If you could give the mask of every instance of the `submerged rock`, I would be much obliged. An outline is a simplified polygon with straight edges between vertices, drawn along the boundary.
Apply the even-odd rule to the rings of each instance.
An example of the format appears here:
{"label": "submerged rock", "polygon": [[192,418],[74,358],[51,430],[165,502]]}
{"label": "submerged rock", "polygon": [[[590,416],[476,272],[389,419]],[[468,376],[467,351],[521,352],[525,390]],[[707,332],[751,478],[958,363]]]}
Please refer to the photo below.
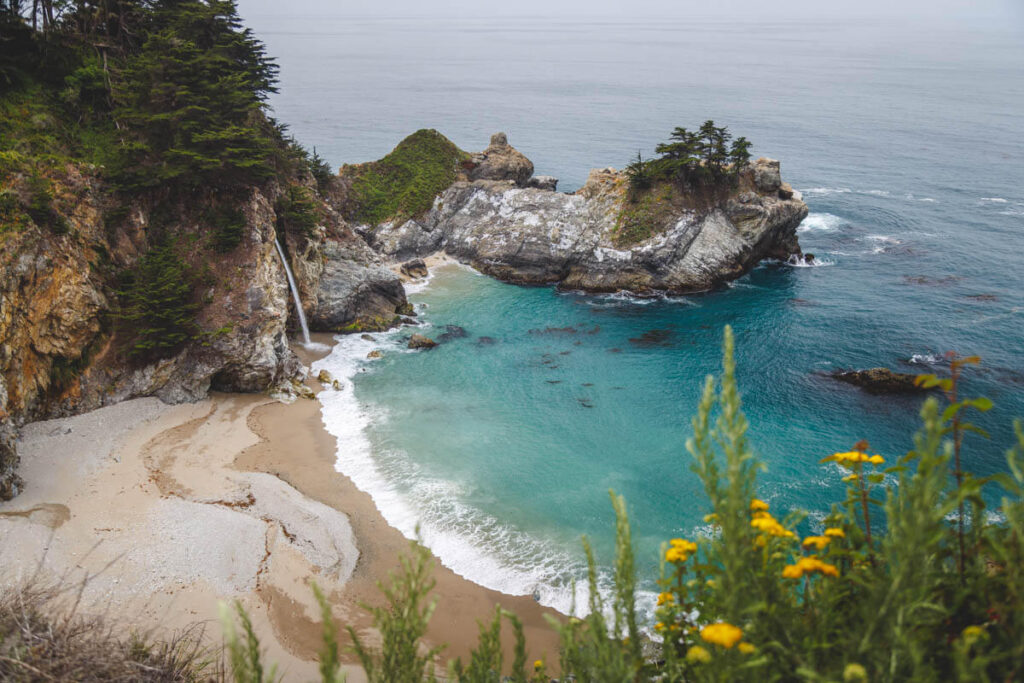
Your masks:
{"label": "submerged rock", "polygon": [[873,368],[858,371],[836,371],[830,375],[835,379],[859,387],[872,394],[910,394],[927,392],[932,390],[916,385],[918,374],[898,373],[886,368]]}
{"label": "submerged rock", "polygon": [[367,355],[367,359],[378,359],[383,357],[382,351],[374,349],[370,351]]}
{"label": "submerged rock", "polygon": [[445,332],[438,336],[437,341],[440,342],[446,342],[455,339],[464,338],[468,336],[468,334],[466,330],[460,326],[454,325],[445,325]]}
{"label": "submerged rock", "polygon": [[430,349],[436,347],[438,344],[434,340],[419,334],[413,334],[408,343],[408,349]]}

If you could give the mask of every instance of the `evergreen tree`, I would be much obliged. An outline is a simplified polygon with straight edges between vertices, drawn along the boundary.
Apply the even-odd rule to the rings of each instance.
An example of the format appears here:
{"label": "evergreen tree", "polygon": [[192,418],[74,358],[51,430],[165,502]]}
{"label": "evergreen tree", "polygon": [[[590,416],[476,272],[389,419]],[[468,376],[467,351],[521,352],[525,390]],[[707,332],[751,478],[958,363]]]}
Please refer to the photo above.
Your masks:
{"label": "evergreen tree", "polygon": [[155,7],[146,38],[138,54],[129,57],[120,77],[115,80],[116,119],[126,128],[121,167],[117,173],[119,183],[127,189],[168,185],[192,188],[203,186],[228,187],[262,181],[273,175],[274,142],[270,134],[272,130],[263,113],[264,100],[274,89],[277,67],[266,57],[262,44],[246,29],[242,29],[233,0],[159,0]]}
{"label": "evergreen tree", "polygon": [[750,150],[751,144],[746,138],[741,136],[734,140],[729,155],[729,161],[733,166],[733,172],[737,173],[748,164],[751,157]]}
{"label": "evergreen tree", "polygon": [[193,280],[189,270],[177,254],[173,242],[152,249],[131,269],[124,274],[121,288],[118,293],[121,299],[120,317],[125,333],[130,340],[129,354],[134,355],[159,356],[168,355],[197,334],[195,314],[199,307],[193,300]]}

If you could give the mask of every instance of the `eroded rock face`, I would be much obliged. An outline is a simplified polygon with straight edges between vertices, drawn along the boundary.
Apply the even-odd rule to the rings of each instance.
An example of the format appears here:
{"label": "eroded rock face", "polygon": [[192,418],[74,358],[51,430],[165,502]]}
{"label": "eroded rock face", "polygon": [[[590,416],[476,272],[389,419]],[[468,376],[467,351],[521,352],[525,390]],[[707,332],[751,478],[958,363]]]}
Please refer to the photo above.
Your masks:
{"label": "eroded rock face", "polygon": [[324,261],[323,269],[309,309],[309,323],[314,330],[343,332],[387,329],[395,324],[399,311],[405,310],[407,304],[404,289],[398,276],[379,263],[381,259],[360,240],[351,242],[329,241],[324,244],[322,250]]}
{"label": "eroded rock face", "polygon": [[0,421],[0,501],[9,500],[18,494],[23,486],[23,482],[17,472],[17,467],[20,461],[16,448],[17,433],[13,425],[5,421]]}
{"label": "eroded rock face", "polygon": [[533,174],[534,166],[528,158],[509,144],[505,133],[496,133],[491,137],[490,144],[483,152],[473,155],[472,161],[473,165],[468,174],[470,181],[480,180],[511,181],[520,186],[524,186]]}
{"label": "eroded rock face", "polygon": [[420,220],[379,226],[366,234],[372,245],[390,258],[403,260],[443,251],[501,280],[527,284],[557,283],[565,287],[594,291],[652,291],[688,292],[704,290],[742,275],[764,258],[785,259],[800,252],[795,230],[809,210],[797,195],[782,200],[771,176],[778,173],[778,162],[766,162],[742,172],[738,189],[727,198],[704,210],[679,210],[672,226],[628,247],[615,246],[619,211],[625,201],[626,183],[624,175],[610,168],[593,171],[586,185],[574,194],[563,194],[494,181],[457,182],[437,199],[432,210]]}

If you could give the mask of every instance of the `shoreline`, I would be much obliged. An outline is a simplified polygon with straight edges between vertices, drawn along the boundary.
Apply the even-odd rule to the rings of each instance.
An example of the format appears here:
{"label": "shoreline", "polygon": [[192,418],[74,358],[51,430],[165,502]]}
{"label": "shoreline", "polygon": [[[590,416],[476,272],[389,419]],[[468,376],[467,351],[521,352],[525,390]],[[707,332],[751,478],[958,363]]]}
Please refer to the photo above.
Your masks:
{"label": "shoreline", "polygon": [[[28,483],[22,495],[0,506],[0,588],[41,571],[69,582],[84,581],[83,606],[115,617],[117,624],[167,636],[200,622],[211,644],[219,642],[218,600],[238,600],[249,611],[269,662],[277,662],[286,681],[316,678],[315,656],[320,647],[319,612],[307,582],[316,579],[331,602],[340,633],[346,624],[376,643],[361,603],[381,604],[377,581],[386,580],[410,542],[386,522],[370,496],[335,469],[338,445],[322,423],[319,400],[298,399],[289,406],[260,395],[214,393],[199,403],[168,406],[153,398],[136,399],[76,416],[25,425],[22,470]],[[466,658],[477,641],[478,621],[490,620],[498,603],[522,618],[530,658],[557,663],[558,637],[544,617],[565,618],[527,596],[510,596],[486,589],[452,572],[434,558],[434,597],[439,602],[425,640],[430,645],[447,644],[441,659]],[[296,344],[295,351],[306,365],[328,353],[312,354]],[[511,631],[503,627],[503,644],[511,656]],[[352,666],[350,681],[364,680],[362,670]],[[314,377],[306,381],[317,393],[322,389]],[[322,334],[315,341],[333,341],[333,335]]]}

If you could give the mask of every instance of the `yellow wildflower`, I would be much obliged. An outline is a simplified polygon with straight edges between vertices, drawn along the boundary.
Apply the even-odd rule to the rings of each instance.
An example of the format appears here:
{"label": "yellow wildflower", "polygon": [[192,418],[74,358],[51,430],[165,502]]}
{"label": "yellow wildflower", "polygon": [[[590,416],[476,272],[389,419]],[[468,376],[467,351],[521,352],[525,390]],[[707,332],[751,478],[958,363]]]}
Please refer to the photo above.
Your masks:
{"label": "yellow wildflower", "polygon": [[769,504],[759,499],[756,498],[751,501],[750,506],[750,512],[767,511],[769,508]]}
{"label": "yellow wildflower", "polygon": [[812,555],[800,558],[795,565],[788,565],[783,568],[782,576],[785,578],[798,579],[802,577],[806,574],[817,573],[833,577],[838,577],[838,569],[833,565],[824,562]]}
{"label": "yellow wildflower", "polygon": [[756,511],[751,514],[751,519],[774,519],[770,513],[763,511]]}
{"label": "yellow wildflower", "polygon": [[673,603],[675,598],[673,594],[669,592],[663,592],[658,595],[657,601],[657,605],[660,606]]}
{"label": "yellow wildflower", "polygon": [[786,529],[775,519],[769,515],[765,517],[758,517],[751,520],[751,526],[760,532],[770,536],[785,537],[793,537],[794,533]]}
{"label": "yellow wildflower", "polygon": [[719,645],[728,649],[733,647],[742,637],[742,630],[736,626],[723,622],[708,625],[702,628],[700,634],[702,639],[707,642]]}
{"label": "yellow wildflower", "polygon": [[757,649],[753,644],[745,642],[740,642],[737,647],[739,651],[743,654],[748,655],[755,653]]}
{"label": "yellow wildflower", "polygon": [[675,547],[671,547],[666,550],[665,559],[668,562],[674,563],[679,562],[679,563],[686,562],[689,557],[687,553]]}
{"label": "yellow wildflower", "polygon": [[844,682],[849,683],[854,683],[867,680],[867,671],[862,665],[855,663],[846,664],[843,675]]}
{"label": "yellow wildflower", "polygon": [[542,670],[544,665],[542,660],[535,660],[534,664],[533,665],[535,670],[538,671]]}
{"label": "yellow wildflower", "polygon": [[711,655],[709,651],[698,645],[690,647],[686,654],[686,660],[691,663],[707,663],[711,661]]}
{"label": "yellow wildflower", "polygon": [[824,529],[824,535],[831,538],[845,538],[845,531],[841,528],[832,527]]}
{"label": "yellow wildflower", "polygon": [[879,465],[884,463],[884,458],[877,454],[870,457],[868,461],[872,464]]}
{"label": "yellow wildflower", "polygon": [[678,548],[684,552],[689,553],[694,553],[697,549],[697,544],[693,542],[683,539],[672,539],[670,542],[671,546]]}
{"label": "yellow wildflower", "polygon": [[971,625],[963,629],[962,634],[962,639],[968,646],[972,645],[985,635],[985,631],[983,627],[975,625]]}
{"label": "yellow wildflower", "polygon": [[819,551],[829,544],[832,539],[828,536],[810,536],[803,539],[802,546],[806,548],[813,546]]}
{"label": "yellow wildflower", "polygon": [[661,622],[657,622],[654,626],[655,630],[658,631],[662,631],[665,629],[665,625]]}

